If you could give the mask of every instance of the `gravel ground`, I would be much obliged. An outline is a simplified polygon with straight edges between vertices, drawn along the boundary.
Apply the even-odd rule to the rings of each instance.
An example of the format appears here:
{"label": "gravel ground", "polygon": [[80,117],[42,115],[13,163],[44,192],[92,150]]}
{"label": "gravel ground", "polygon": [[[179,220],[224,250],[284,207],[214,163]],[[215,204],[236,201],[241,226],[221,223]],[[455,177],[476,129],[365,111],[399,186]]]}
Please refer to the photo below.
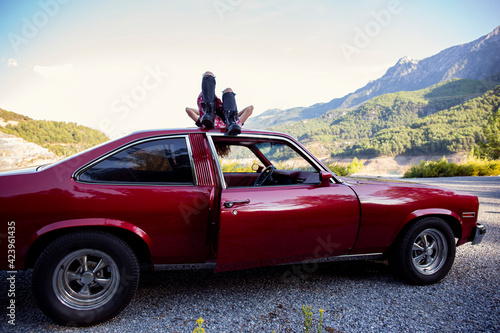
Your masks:
{"label": "gravel ground", "polygon": [[291,265],[215,274],[208,270],[143,273],[136,297],[119,316],[105,323],[89,328],[70,328],[57,326],[44,316],[34,303],[30,293],[31,271],[19,272],[16,277],[16,327],[8,326],[6,312],[7,272],[0,272],[2,304],[1,332],[192,332],[199,317],[204,317],[206,332],[302,332],[301,305],[312,305],[316,323],[320,308],[324,309],[323,332],[500,332],[500,177],[464,177],[460,178],[423,179],[413,181],[467,191],[479,196],[481,204],[479,220],[488,227],[488,232],[481,244],[477,246],[465,245],[458,248],[455,263],[449,275],[439,284],[421,287],[407,285],[393,276],[385,261],[360,261],[325,263],[315,266]]}

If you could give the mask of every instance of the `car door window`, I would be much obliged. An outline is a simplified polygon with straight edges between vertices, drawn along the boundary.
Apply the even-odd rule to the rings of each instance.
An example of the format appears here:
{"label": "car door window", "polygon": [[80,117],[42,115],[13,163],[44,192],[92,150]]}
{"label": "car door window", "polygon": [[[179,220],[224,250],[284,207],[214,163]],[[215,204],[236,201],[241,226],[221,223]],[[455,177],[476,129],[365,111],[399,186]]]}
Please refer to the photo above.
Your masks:
{"label": "car door window", "polygon": [[255,173],[255,170],[252,168],[254,164],[260,163],[256,157],[248,147],[236,145],[225,145],[217,144],[216,147],[220,164],[222,169],[223,173]]}
{"label": "car door window", "polygon": [[216,137],[213,138],[219,161],[224,178],[227,187],[231,187],[254,186],[257,178],[264,169],[271,165],[275,167],[271,179],[262,185],[275,185],[319,184],[319,170],[315,167],[288,142],[274,139],[267,140],[260,138],[251,139],[247,138],[222,138]]}
{"label": "car door window", "polygon": [[193,184],[193,175],[186,140],[185,138],[167,138],[157,140],[142,142],[126,148],[106,158],[91,166],[79,175],[78,180],[84,182],[140,183],[175,185],[189,185]]}
{"label": "car door window", "polygon": [[277,169],[282,170],[304,171],[317,172],[317,170],[306,160],[293,149],[288,145],[281,142],[266,142],[260,143],[255,145]]}

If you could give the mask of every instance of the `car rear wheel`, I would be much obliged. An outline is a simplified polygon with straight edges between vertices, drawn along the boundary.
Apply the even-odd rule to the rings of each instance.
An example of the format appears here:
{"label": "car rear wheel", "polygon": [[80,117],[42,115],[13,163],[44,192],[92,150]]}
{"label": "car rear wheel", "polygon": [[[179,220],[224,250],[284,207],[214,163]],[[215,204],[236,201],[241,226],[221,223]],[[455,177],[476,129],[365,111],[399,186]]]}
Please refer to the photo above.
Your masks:
{"label": "car rear wheel", "polygon": [[390,258],[390,263],[399,275],[412,284],[425,285],[435,283],[441,280],[447,275],[453,264],[456,250],[454,235],[449,225],[442,219],[435,217],[430,217],[421,220],[410,227],[395,243]]}
{"label": "car rear wheel", "polygon": [[59,324],[77,326],[83,326],[92,325],[106,320],[116,315],[124,309],[133,297],[138,285],[140,271],[138,261],[132,249],[121,239],[113,235],[102,232],[83,231],[65,235],[51,243],[42,253],[36,263],[33,272],[33,281],[32,285],[34,297],[42,311],[49,317]]}

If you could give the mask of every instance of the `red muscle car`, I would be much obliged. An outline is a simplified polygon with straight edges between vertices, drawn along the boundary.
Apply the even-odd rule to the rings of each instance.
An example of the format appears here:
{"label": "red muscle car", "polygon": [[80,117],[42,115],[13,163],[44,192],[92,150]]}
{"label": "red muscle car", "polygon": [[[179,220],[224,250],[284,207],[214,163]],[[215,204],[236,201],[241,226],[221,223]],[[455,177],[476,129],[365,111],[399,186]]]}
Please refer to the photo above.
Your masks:
{"label": "red muscle car", "polygon": [[400,276],[410,283],[423,285],[438,282],[446,276],[454,261],[456,247],[467,242],[479,243],[486,230],[477,220],[479,200],[475,196],[435,187],[411,184],[353,180],[335,175],[293,138],[285,134],[261,131],[243,131],[239,136],[226,136],[223,130],[182,129],[138,132],[93,148],[50,165],[0,173],[0,212],[3,228],[1,233],[0,269],[12,271],[33,268],[33,295],[44,313],[59,324],[83,326],[105,321],[122,311],[135,295],[141,267],[158,268],[178,265],[183,267],[204,265],[213,266],[216,272],[296,262],[342,258],[386,258]]}

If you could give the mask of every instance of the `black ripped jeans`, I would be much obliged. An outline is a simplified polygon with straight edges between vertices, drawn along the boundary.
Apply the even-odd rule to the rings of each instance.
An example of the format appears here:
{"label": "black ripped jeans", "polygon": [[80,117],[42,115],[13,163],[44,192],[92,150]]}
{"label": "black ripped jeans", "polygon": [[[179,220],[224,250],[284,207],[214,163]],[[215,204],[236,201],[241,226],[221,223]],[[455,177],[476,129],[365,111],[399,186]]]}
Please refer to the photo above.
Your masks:
{"label": "black ripped jeans", "polygon": [[226,115],[228,111],[237,111],[237,107],[234,92],[227,92],[222,95],[223,110],[217,109],[216,97],[215,92],[216,81],[214,76],[209,75],[205,75],[202,80],[202,94],[204,103],[208,105],[212,105],[215,110],[215,114],[221,118],[226,123]]}

